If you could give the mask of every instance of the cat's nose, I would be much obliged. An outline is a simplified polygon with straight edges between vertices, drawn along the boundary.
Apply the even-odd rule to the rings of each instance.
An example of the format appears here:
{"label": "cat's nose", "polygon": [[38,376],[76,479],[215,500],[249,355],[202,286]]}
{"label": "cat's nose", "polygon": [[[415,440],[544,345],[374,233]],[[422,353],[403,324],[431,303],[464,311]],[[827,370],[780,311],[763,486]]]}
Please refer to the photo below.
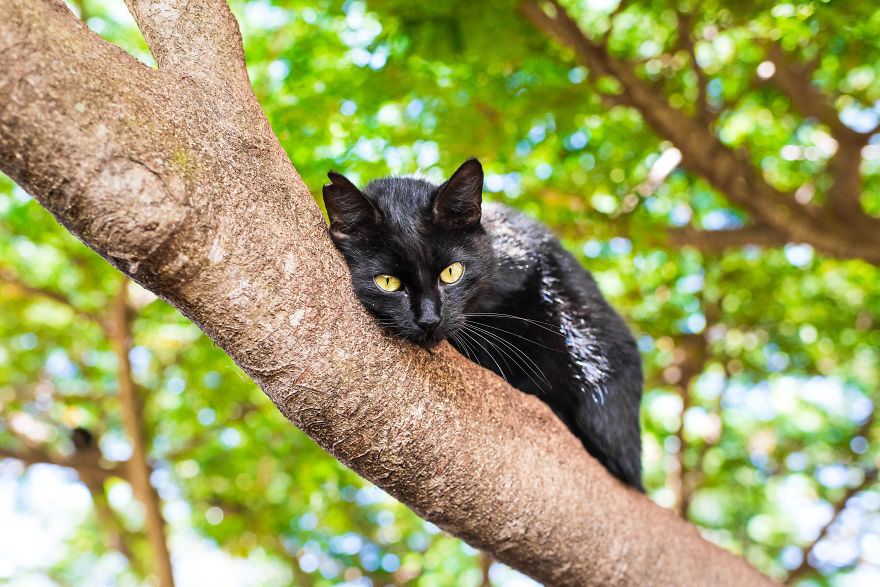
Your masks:
{"label": "cat's nose", "polygon": [[440,317],[435,314],[428,315],[423,315],[418,319],[417,324],[424,330],[429,332],[435,328],[440,322]]}
{"label": "cat's nose", "polygon": [[419,316],[416,322],[420,328],[429,333],[440,323],[440,317],[437,312],[435,303],[429,299],[423,299],[419,308]]}

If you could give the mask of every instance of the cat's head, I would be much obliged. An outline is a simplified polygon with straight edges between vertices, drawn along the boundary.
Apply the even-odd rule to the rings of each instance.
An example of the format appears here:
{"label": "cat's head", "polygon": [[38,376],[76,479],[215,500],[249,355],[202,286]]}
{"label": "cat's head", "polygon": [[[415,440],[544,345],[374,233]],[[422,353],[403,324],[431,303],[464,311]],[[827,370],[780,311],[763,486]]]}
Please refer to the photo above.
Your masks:
{"label": "cat's head", "polygon": [[493,263],[491,243],[480,223],[483,173],[480,163],[472,158],[465,162],[446,182],[439,186],[422,179],[399,177],[382,178],[371,182],[360,190],[342,175],[332,171],[328,173],[331,183],[323,186],[323,197],[330,221],[331,238],[348,263],[355,293],[362,304],[377,317],[379,323],[403,337],[425,346],[430,346],[448,337],[464,325],[466,313],[489,287]]}

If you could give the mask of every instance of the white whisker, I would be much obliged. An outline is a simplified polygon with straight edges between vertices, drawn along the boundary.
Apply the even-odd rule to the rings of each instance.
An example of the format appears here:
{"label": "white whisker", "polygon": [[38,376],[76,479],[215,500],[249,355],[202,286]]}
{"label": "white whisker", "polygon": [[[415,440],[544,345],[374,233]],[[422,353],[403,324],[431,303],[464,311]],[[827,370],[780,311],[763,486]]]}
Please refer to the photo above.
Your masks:
{"label": "white whisker", "polygon": [[501,313],[469,313],[463,315],[467,317],[485,317],[506,318],[524,321],[530,323],[559,336],[565,336],[559,332],[557,326],[550,323],[540,321]]}
{"label": "white whisker", "polygon": [[555,349],[518,334],[512,331],[482,322],[478,322],[474,320],[471,320],[467,323],[479,325],[482,327],[505,333],[528,342],[537,346],[556,352],[566,352],[559,349]]}
{"label": "white whisker", "polygon": [[[475,332],[468,333],[464,328],[458,332],[467,338],[485,352],[485,353],[495,364],[500,374],[505,381],[509,383],[509,380],[498,362],[488,349],[483,346],[475,336]],[[495,347],[486,341],[491,346]]]}
{"label": "white whisker", "polygon": [[[496,347],[505,354],[509,356],[515,363],[519,363],[523,369],[523,373],[542,391],[550,391],[541,384],[540,380],[547,384],[548,387],[552,388],[552,384],[537,364],[523,351],[509,341],[498,335],[489,331],[483,330],[473,324],[468,324],[475,332],[481,332],[484,337],[490,337],[507,347],[515,355],[510,355],[502,348]],[[537,377],[539,381],[537,381],[530,375],[529,371]],[[517,357],[525,360],[516,361]]]}

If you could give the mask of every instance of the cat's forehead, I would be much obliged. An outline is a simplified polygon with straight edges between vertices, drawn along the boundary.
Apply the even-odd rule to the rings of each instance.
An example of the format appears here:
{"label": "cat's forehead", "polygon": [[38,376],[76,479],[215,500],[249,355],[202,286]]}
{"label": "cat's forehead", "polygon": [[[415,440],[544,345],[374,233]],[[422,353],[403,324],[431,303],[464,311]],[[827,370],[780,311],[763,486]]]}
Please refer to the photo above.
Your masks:
{"label": "cat's forehead", "polygon": [[368,199],[381,210],[392,215],[413,215],[428,208],[438,186],[424,179],[413,177],[389,177],[372,181],[364,187],[363,192]]}
{"label": "cat's forehead", "polygon": [[430,214],[430,210],[434,194],[437,188],[435,184],[423,179],[411,177],[394,177],[375,180],[366,185],[363,190],[364,194],[382,214],[383,222],[387,229],[416,240],[424,230],[424,225]]}

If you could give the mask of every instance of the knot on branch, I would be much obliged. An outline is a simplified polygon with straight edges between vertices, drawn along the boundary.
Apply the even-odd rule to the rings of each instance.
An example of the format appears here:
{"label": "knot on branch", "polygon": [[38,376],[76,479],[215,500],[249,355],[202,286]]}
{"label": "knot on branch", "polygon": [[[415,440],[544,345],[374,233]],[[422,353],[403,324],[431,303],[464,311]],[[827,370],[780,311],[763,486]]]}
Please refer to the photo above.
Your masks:
{"label": "knot on branch", "polygon": [[107,255],[126,264],[125,269],[134,274],[142,262],[149,261],[152,253],[175,232],[185,220],[187,209],[184,180],[174,175],[159,175],[143,164],[128,158],[119,157],[106,162],[100,173],[84,188],[89,195],[90,212],[83,215],[85,223],[82,229],[82,238],[88,242],[108,243]]}

